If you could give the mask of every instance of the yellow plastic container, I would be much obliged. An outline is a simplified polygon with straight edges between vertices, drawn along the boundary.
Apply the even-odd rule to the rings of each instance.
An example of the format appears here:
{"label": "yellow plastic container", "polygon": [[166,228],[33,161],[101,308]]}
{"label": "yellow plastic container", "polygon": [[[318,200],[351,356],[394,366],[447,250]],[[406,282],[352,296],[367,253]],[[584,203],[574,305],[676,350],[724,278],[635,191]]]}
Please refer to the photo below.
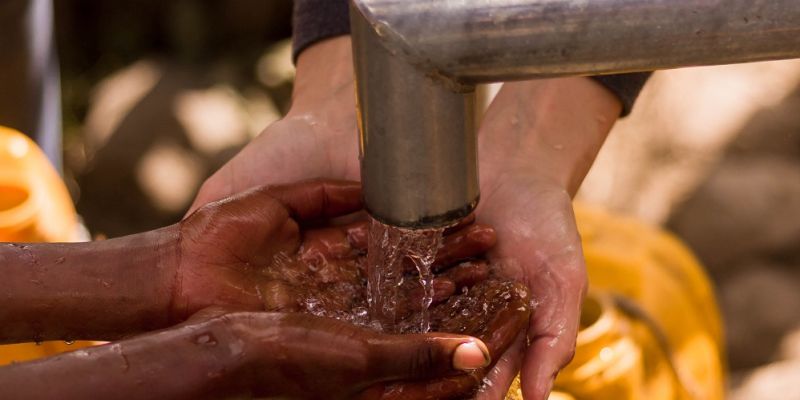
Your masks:
{"label": "yellow plastic container", "polygon": [[[570,398],[577,400],[720,400],[724,398],[725,362],[723,351],[722,323],[711,284],[702,267],[687,248],[671,235],[661,230],[584,206],[578,205],[576,211],[579,229],[582,235],[590,283],[590,291],[584,304],[574,360],[558,375],[552,399]],[[518,379],[508,394],[508,399],[522,400]]]}
{"label": "yellow plastic container", "polygon": [[66,187],[58,174],[38,147],[29,138],[14,130],[0,126],[0,242],[61,242],[77,240],[78,229],[76,213]]}
{"label": "yellow plastic container", "polygon": [[[35,143],[17,131],[0,126],[0,242],[69,242],[78,240],[80,231],[75,210],[66,187],[58,174]],[[0,365],[39,358],[93,344],[92,342],[77,343],[70,346],[63,342],[48,342],[37,345],[30,343],[0,346]]]}

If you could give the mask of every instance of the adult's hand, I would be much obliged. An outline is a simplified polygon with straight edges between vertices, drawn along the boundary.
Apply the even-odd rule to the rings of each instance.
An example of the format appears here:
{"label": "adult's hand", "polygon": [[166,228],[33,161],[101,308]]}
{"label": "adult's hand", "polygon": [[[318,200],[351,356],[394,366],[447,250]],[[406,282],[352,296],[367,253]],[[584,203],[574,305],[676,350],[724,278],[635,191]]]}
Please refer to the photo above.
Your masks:
{"label": "adult's hand", "polygon": [[[192,246],[191,257],[181,256],[188,277],[180,280],[187,289],[181,297],[191,304],[186,310],[217,304],[257,308],[262,306],[271,311],[303,313],[336,318],[363,324],[367,323],[366,270],[367,225],[363,222],[305,230],[299,237],[295,228],[282,229],[289,234],[276,235],[251,232],[274,231],[272,227],[291,226],[291,214],[301,225],[310,216],[318,217],[321,209],[307,206],[313,204],[332,206],[349,203],[343,194],[337,202],[314,194],[301,184],[252,190],[226,201],[208,204],[183,221],[183,230],[191,232],[181,242]],[[470,334],[486,341],[488,354],[499,357],[527,323],[529,314],[527,290],[509,282],[487,281],[490,274],[488,264],[479,258],[495,244],[495,234],[491,228],[468,222],[447,232],[435,263],[434,293],[431,322],[434,330]],[[488,370],[481,368],[473,373],[412,383],[406,382],[373,386],[365,395],[377,399],[432,398],[439,399],[460,398],[473,392]],[[396,317],[402,329],[418,327],[419,323],[413,312],[421,309],[422,293],[412,271],[398,291]],[[271,198],[280,198],[279,203],[291,211],[276,219],[269,217]],[[260,237],[281,238],[270,245]],[[233,298],[248,300],[248,303],[230,303]],[[313,213],[299,211],[302,209],[316,209]],[[306,206],[299,206],[297,200],[302,200]],[[310,187],[318,182],[304,184]]]}
{"label": "adult's hand", "polygon": [[557,372],[570,361],[574,352],[581,305],[587,282],[583,254],[572,208],[571,200],[589,169],[606,136],[619,115],[621,106],[616,97],[597,83],[586,78],[568,78],[505,84],[486,114],[480,131],[481,201],[477,214],[479,221],[496,227],[499,243],[489,254],[490,260],[501,267],[504,274],[525,284],[531,292],[533,303],[532,317],[526,338],[520,337],[519,343],[503,356],[490,376],[494,384],[485,388],[480,398],[502,399],[520,364],[523,394],[526,400],[546,400]]}
{"label": "adult's hand", "polygon": [[[585,266],[572,210],[571,198],[584,178],[607,134],[619,115],[621,106],[616,97],[593,81],[585,78],[568,78],[506,84],[490,108],[481,127],[479,142],[482,199],[478,210],[479,220],[497,226],[501,244],[491,253],[492,261],[506,266],[506,274],[526,284],[538,305],[528,333],[499,363],[492,377],[495,382],[484,394],[487,398],[500,398],[522,363],[517,353],[526,355],[523,371],[523,392],[528,400],[544,399],[559,369],[569,361],[573,352],[581,301],[586,285]],[[283,182],[287,179],[320,177],[358,178],[357,147],[352,80],[353,75],[349,38],[343,37],[315,45],[304,52],[299,61],[295,94],[296,106],[278,126],[272,126],[204,184],[194,206],[258,184]],[[290,121],[297,124],[297,138],[289,127]]]}
{"label": "adult's hand", "polygon": [[360,180],[354,88],[351,45],[349,37],[340,37],[323,41],[305,50],[298,59],[296,75],[291,108],[285,117],[269,126],[258,136],[203,184],[191,208],[190,212],[209,202],[221,199],[253,187],[271,184],[285,183],[320,177],[349,180]]}
{"label": "adult's hand", "polygon": [[445,334],[387,335],[332,319],[300,314],[265,313],[236,313],[220,315],[219,310],[208,309],[176,327],[111,344],[80,350],[33,362],[20,363],[0,368],[0,397],[34,399],[75,399],[98,398],[131,399],[195,399],[246,396],[318,399],[341,399],[358,397],[368,387],[385,381],[422,379],[440,376],[455,376],[489,364],[488,352],[483,342],[466,336]]}
{"label": "adult's hand", "polygon": [[194,212],[177,225],[178,247],[174,261],[169,263],[176,266],[172,283],[171,306],[172,322],[181,322],[199,310],[212,306],[233,307],[244,310],[263,310],[271,292],[271,283],[275,276],[289,275],[299,265],[305,265],[303,258],[308,248],[319,247],[319,257],[352,260],[358,256],[356,245],[358,227],[338,227],[329,229],[338,234],[336,243],[326,247],[324,240],[316,239],[314,233],[301,230],[301,225],[349,214],[361,208],[360,184],[345,181],[315,180],[286,185],[262,186],[216,202],[210,203]]}
{"label": "adult's hand", "polygon": [[[368,223],[363,220],[344,225],[309,228],[303,226],[348,214],[359,209],[361,200],[360,184],[344,181],[315,180],[298,183],[255,188],[227,199],[206,205],[179,223],[176,258],[176,271],[172,283],[171,315],[174,322],[181,322],[197,311],[212,306],[234,307],[239,309],[291,312],[303,311],[333,317],[350,314],[355,306],[367,311],[364,290]],[[495,244],[495,231],[487,226],[469,223],[448,232],[445,236],[436,263],[440,275],[433,278],[434,304],[446,300],[459,288],[486,278],[489,270],[483,262],[471,260],[481,256]],[[398,318],[402,318],[421,307],[422,290],[409,279],[401,288],[398,306]]]}

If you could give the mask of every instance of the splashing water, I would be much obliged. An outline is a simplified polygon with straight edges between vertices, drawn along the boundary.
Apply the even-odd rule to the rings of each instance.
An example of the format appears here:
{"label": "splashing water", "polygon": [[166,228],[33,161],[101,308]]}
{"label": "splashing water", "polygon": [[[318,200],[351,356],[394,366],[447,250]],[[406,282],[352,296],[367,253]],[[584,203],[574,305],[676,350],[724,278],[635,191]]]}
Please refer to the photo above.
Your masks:
{"label": "splashing water", "polygon": [[383,224],[373,219],[370,226],[367,262],[369,315],[373,325],[386,332],[397,332],[397,313],[399,290],[404,278],[404,264],[406,259],[412,262],[417,270],[423,291],[419,332],[428,332],[430,328],[429,307],[433,300],[433,275],[431,268],[438,250],[442,243],[444,228],[432,229],[404,229]]}

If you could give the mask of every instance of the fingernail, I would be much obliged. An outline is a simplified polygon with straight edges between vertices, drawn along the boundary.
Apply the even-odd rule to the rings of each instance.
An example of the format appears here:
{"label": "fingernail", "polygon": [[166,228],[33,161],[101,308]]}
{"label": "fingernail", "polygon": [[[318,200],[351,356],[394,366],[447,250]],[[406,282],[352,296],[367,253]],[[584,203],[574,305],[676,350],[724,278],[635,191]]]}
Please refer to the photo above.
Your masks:
{"label": "fingernail", "polygon": [[453,358],[453,367],[458,370],[469,371],[488,366],[491,361],[491,357],[485,344],[479,340],[474,340],[469,342],[463,343],[456,348]]}

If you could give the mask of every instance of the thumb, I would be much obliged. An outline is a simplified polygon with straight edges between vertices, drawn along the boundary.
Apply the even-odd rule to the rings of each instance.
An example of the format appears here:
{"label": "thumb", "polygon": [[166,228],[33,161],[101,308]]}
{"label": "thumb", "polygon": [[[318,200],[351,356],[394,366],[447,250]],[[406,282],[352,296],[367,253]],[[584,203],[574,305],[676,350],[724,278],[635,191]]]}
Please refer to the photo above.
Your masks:
{"label": "thumb", "polygon": [[383,335],[370,341],[370,366],[369,373],[376,381],[428,379],[468,372],[488,366],[491,362],[491,357],[487,346],[479,339],[467,336],[444,334],[411,334],[409,335]]}

